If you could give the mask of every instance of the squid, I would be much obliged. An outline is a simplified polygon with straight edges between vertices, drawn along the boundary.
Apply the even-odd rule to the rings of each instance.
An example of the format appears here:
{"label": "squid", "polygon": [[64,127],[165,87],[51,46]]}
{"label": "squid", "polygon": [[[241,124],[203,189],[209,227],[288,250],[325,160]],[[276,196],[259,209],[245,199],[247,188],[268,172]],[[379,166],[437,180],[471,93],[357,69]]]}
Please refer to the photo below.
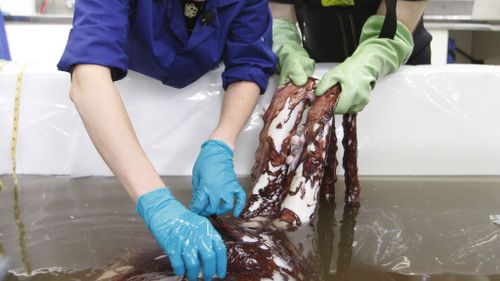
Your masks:
{"label": "squid", "polygon": [[[264,115],[264,125],[260,135],[255,164],[252,170],[252,178],[254,186],[243,215],[244,219],[272,219],[277,226],[291,230],[303,224],[311,222],[315,216],[319,195],[329,200],[334,200],[334,185],[337,179],[336,170],[338,164],[336,156],[337,151],[335,121],[333,113],[341,93],[341,86],[337,84],[320,97],[313,96],[315,79],[309,79],[306,85],[301,88],[289,84],[278,89],[267,110]],[[345,202],[350,205],[359,205],[360,185],[357,172],[357,157],[356,114],[345,114],[343,120],[344,136],[342,142],[344,149],[343,165],[345,172],[346,189]],[[306,108],[302,105],[311,105]],[[293,103],[282,101],[293,101]]]}
{"label": "squid", "polygon": [[[228,262],[227,280],[259,281],[272,280],[321,280],[320,276],[311,263],[316,258],[305,257],[299,246],[288,239],[287,231],[293,230],[314,220],[319,199],[335,206],[334,186],[337,179],[336,170],[338,163],[336,156],[337,148],[337,139],[333,112],[342,90],[338,84],[319,97],[314,96],[315,80],[311,78],[303,87],[298,87],[290,83],[278,88],[269,106],[263,116],[264,124],[259,136],[259,144],[254,165],[251,171],[253,189],[247,200],[245,209],[241,217],[237,219],[228,217],[209,217],[212,223],[222,236],[227,248]],[[149,280],[183,280],[179,277],[172,277],[166,256],[159,250],[151,255],[112,264],[99,280],[128,281]],[[357,172],[357,158],[356,115],[343,115],[344,136],[342,142],[344,149],[343,166],[345,171],[346,191],[344,199],[347,207],[359,208],[360,185]],[[331,254],[327,254],[321,259],[329,259]],[[351,241],[353,237],[348,237],[342,240]],[[343,260],[351,259],[348,254]],[[326,212],[333,215],[333,209]]]}
{"label": "squid", "polygon": [[[310,79],[303,87],[298,87],[292,84],[288,84],[277,89],[268,108],[263,116],[264,121],[264,125],[259,137],[259,146],[257,150],[255,163],[252,169],[251,176],[254,183],[254,187],[248,199],[246,209],[242,216],[246,219],[256,217],[273,218],[280,214],[280,203],[285,195],[284,182],[287,172],[287,160],[290,161],[289,154],[291,150],[292,142],[292,138],[299,133],[299,126],[308,104],[314,97],[313,88],[314,84],[314,80]],[[296,139],[295,143],[299,143]]]}
{"label": "squid", "polygon": [[[209,218],[213,225],[221,234],[227,248],[228,264],[226,280],[235,281],[257,281],[290,280],[304,281],[309,280],[319,280],[317,275],[312,266],[306,259],[302,258],[301,254],[289,240],[284,232],[270,224],[263,224],[230,218],[214,217]],[[111,264],[96,281],[120,281],[159,280],[166,281],[183,280],[182,277],[172,276],[172,271],[167,258],[159,248],[154,251],[147,253],[125,255]]]}
{"label": "squid", "polygon": [[301,146],[302,150],[298,158],[297,164],[291,163],[287,176],[287,193],[281,205],[281,212],[278,221],[284,223],[289,227],[294,228],[311,221],[314,216],[318,199],[318,194],[326,166],[328,143],[332,131],[332,127],[334,116],[333,111],[337,103],[340,91],[340,88],[337,86],[332,88],[323,95],[315,99],[307,114],[305,135],[304,139],[305,143]]}

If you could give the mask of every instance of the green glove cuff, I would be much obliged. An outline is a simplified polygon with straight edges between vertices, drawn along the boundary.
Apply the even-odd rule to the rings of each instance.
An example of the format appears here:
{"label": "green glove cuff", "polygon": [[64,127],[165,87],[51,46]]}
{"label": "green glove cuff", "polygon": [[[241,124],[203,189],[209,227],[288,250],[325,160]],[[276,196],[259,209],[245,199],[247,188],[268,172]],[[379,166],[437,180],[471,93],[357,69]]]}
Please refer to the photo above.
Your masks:
{"label": "green glove cuff", "polygon": [[378,66],[378,72],[377,79],[385,76],[396,71],[403,64],[407,62],[412,52],[414,45],[412,34],[404,24],[398,21],[395,35],[393,39],[387,38],[379,38],[379,33],[382,28],[385,17],[380,15],[373,15],[367,19],[363,27],[360,39],[360,43],[353,55],[354,56],[362,52],[361,56],[370,56]]}
{"label": "green glove cuff", "polygon": [[335,84],[340,83],[342,90],[340,98],[334,113],[339,114],[357,112],[361,111],[369,101],[370,93],[375,84],[378,79],[396,71],[401,65],[407,61],[413,49],[412,33],[400,22],[397,23],[397,29],[394,38],[380,38],[379,33],[383,26],[384,16],[375,15],[368,18],[363,27],[360,39],[360,43],[353,54],[343,62],[326,73],[317,85],[316,90],[316,95],[322,95]]}
{"label": "green glove cuff", "polygon": [[297,85],[302,86],[307,82],[307,78],[313,74],[314,70],[314,61],[309,56],[306,50],[302,47],[302,43],[297,26],[289,20],[281,19],[273,19],[273,50],[276,54],[278,58],[276,69],[280,74],[280,84],[284,83],[287,78],[289,78]]}

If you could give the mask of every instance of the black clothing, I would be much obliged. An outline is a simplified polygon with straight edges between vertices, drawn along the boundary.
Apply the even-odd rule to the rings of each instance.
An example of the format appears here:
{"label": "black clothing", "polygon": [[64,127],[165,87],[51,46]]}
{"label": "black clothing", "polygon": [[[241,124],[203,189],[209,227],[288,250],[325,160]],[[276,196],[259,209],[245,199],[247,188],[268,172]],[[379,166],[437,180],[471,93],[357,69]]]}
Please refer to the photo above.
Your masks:
{"label": "black clothing", "polygon": [[198,19],[203,12],[205,1],[183,0],[182,1],[185,21],[187,30],[189,34],[191,34],[195,26]]}
{"label": "black clothing", "polygon": [[[270,0],[272,1],[291,4],[295,4],[296,14],[302,34],[303,43],[311,58],[318,62],[341,62],[351,55],[355,50],[359,43],[359,39],[363,25],[369,16],[375,15],[381,0],[355,0],[354,6],[332,6],[326,7],[322,5],[321,0]],[[422,18],[413,32],[414,46],[413,52],[407,64],[430,64],[430,42],[433,38],[424,27]]]}

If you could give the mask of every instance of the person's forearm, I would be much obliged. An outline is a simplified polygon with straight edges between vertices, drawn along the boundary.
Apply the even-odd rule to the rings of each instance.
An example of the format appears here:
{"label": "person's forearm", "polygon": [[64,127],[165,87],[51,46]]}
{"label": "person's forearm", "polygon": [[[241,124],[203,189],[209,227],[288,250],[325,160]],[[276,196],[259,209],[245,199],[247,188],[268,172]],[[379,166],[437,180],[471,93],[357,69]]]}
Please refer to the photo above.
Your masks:
{"label": "person's forearm", "polygon": [[[397,19],[401,22],[412,32],[413,32],[416,26],[420,20],[424,12],[427,1],[403,1],[397,0],[397,9],[396,11],[397,15]],[[381,3],[378,9],[377,14],[382,15],[386,15],[386,10],[385,1],[381,1]]]}
{"label": "person's forearm", "polygon": [[70,93],[71,98],[79,113],[89,135],[101,156],[135,202],[139,196],[160,187],[165,185],[148,159],[140,145],[120,96],[111,79],[110,70],[105,67],[94,65],[79,65],[74,68]]}
{"label": "person's forearm", "polygon": [[270,8],[273,19],[283,19],[288,20],[292,22],[297,22],[295,11],[295,5],[291,4],[287,4],[274,2],[269,1],[269,8]]}
{"label": "person's forearm", "polygon": [[243,127],[251,115],[259,98],[260,90],[256,83],[243,81],[231,84],[226,91],[223,102],[218,126],[214,131],[210,137],[210,139],[222,140],[234,150],[235,146],[236,140]]}

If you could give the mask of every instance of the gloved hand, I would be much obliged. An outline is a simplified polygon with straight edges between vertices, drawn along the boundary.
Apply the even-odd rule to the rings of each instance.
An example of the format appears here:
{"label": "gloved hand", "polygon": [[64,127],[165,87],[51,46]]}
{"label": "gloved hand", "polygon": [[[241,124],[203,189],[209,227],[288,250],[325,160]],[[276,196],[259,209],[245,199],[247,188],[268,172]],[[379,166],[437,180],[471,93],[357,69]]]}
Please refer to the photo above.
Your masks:
{"label": "gloved hand", "polygon": [[302,46],[302,42],[297,28],[295,24],[287,20],[281,19],[273,19],[273,52],[278,56],[277,70],[280,74],[279,85],[284,84],[288,78],[297,86],[302,86],[306,84],[309,76],[312,76],[315,66],[315,62],[309,56],[306,50]]}
{"label": "gloved hand", "polygon": [[[215,140],[209,140],[204,143],[193,168],[192,182],[193,188],[193,193],[190,208],[195,213],[205,216],[214,215],[212,214],[220,215],[230,211],[234,207],[233,216],[238,217],[243,209],[245,204],[246,193],[238,182],[237,178],[235,174],[232,160],[233,154],[231,148],[221,141]],[[236,196],[236,205],[234,203]]]}
{"label": "gloved hand", "polygon": [[364,24],[360,38],[360,43],[355,52],[343,62],[326,73],[319,82],[316,88],[316,95],[320,96],[333,86],[340,83],[342,89],[339,101],[335,111],[336,114],[352,113],[361,111],[365,107],[369,100],[369,95],[372,89],[375,85],[376,80],[396,71],[402,64],[406,62],[411,54],[414,45],[411,32],[400,22],[397,23],[397,30],[394,39],[384,38],[378,38],[384,20],[384,16],[375,15],[370,17]]}
{"label": "gloved hand", "polygon": [[140,196],[137,203],[136,210],[143,219],[148,228],[167,255],[170,261],[175,274],[182,275],[186,272],[188,280],[198,280],[199,262],[201,260],[203,267],[203,280],[212,280],[212,276],[217,273],[218,277],[222,279],[226,276],[227,264],[226,248],[219,234],[213,227],[209,220],[190,211],[174,198],[168,188],[160,188]]}

